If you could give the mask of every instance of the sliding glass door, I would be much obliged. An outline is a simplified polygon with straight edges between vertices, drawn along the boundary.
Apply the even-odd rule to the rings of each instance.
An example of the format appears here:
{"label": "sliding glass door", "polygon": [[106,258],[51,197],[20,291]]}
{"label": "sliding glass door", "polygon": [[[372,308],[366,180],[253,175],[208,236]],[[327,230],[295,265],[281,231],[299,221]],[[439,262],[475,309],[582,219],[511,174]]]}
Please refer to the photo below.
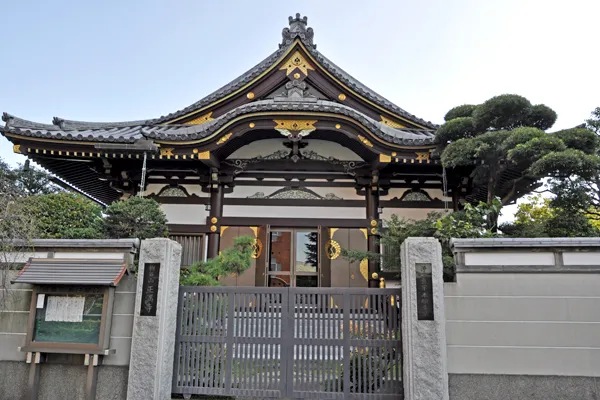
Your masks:
{"label": "sliding glass door", "polygon": [[319,287],[318,263],[319,255],[319,236],[317,230],[303,229],[275,229],[270,232],[270,256],[268,266],[268,286],[273,287],[286,287],[290,286],[303,287]]}

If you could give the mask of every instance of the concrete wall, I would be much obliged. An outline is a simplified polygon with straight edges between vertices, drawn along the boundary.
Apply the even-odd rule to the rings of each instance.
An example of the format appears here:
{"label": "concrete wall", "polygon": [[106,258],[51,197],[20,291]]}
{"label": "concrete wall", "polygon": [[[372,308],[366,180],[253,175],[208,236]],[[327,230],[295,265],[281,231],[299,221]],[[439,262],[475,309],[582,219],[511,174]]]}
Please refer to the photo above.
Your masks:
{"label": "concrete wall", "polygon": [[[5,300],[0,311],[0,400],[11,400],[21,398],[27,388],[29,365],[25,363],[26,353],[19,351],[18,347],[25,345],[32,290],[30,285],[8,283],[16,276],[17,270],[6,272],[2,277],[7,284],[6,288],[0,288],[1,294]],[[115,290],[115,295],[110,337],[110,348],[115,349],[115,353],[102,358],[99,373],[97,395],[97,399],[122,399],[126,398],[128,370],[130,354],[136,284],[134,275],[125,275]],[[46,362],[41,365],[39,400],[69,399],[84,399],[84,388],[87,370],[83,355],[70,355],[48,354]],[[131,263],[134,256],[125,250],[106,247],[50,247],[44,248],[36,246],[35,257],[80,258],[101,259],[123,257]],[[16,258],[23,259],[28,255],[19,254]],[[76,241],[81,245],[87,241]]]}
{"label": "concrete wall", "polygon": [[560,239],[529,240],[468,239],[453,241],[457,268],[457,282],[445,284],[445,300],[448,366],[451,399],[597,399],[600,394],[600,240]]}

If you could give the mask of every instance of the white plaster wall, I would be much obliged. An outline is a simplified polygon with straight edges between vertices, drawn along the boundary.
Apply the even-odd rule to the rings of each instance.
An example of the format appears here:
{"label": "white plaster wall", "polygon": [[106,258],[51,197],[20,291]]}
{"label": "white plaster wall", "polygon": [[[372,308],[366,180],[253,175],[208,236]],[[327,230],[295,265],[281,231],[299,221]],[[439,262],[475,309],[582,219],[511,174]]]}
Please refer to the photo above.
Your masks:
{"label": "white plaster wall", "polygon": [[[457,282],[444,284],[445,300],[448,364],[448,373],[463,374],[498,374],[600,376],[600,273],[458,273]],[[504,253],[496,253],[497,261],[490,265],[506,264],[509,257]],[[519,253],[519,256],[527,257],[533,253]]]}
{"label": "white plaster wall", "polygon": [[600,252],[563,252],[563,265],[600,265]]}
{"label": "white plaster wall", "polygon": [[[253,142],[237,150],[228,157],[228,159],[242,159],[253,158],[259,156],[265,156],[273,153],[279,150],[290,150],[283,145],[285,139],[266,139]],[[329,157],[333,157],[339,160],[352,161],[359,161],[363,160],[357,154],[337,143],[323,140],[311,140],[310,138],[306,140],[307,146],[301,151],[314,151],[322,156]]]}
{"label": "white plaster wall", "polygon": [[254,217],[277,218],[317,218],[340,219],[357,219],[366,218],[366,209],[343,207],[297,207],[275,206],[238,206],[224,205],[224,216],[229,217]]}
{"label": "white plaster wall", "polygon": [[[235,186],[233,192],[225,195],[226,197],[235,198],[246,198],[260,192],[264,193],[265,196],[269,196],[279,190],[283,189],[285,187],[263,186]],[[309,186],[305,188],[308,189],[323,197],[327,194],[332,193],[344,200],[364,200],[364,196],[360,196],[356,194],[356,189],[344,187],[311,187]],[[304,187],[304,186],[299,183],[299,186]]]}
{"label": "white plaster wall", "polygon": [[205,209],[205,205],[173,204],[161,204],[161,209],[165,212],[168,223],[175,224],[203,225],[205,224],[208,213]]}
{"label": "white plaster wall", "polygon": [[504,252],[477,252],[473,253],[465,253],[465,265],[491,265],[489,266],[506,265],[515,266],[524,265],[528,266],[533,265],[554,265],[555,262],[554,253],[550,252],[516,252],[512,253]]}

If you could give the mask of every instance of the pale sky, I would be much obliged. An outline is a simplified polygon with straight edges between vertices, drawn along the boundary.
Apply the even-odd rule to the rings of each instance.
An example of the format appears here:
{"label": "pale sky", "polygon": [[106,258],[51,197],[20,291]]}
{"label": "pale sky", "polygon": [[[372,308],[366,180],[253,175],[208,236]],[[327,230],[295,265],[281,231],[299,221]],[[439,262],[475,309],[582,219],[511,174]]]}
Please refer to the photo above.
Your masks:
{"label": "pale sky", "polygon": [[[552,131],[581,124],[600,103],[600,90],[598,45],[600,13],[600,0],[514,0],[392,1],[306,0],[299,3],[276,1],[110,0],[92,2],[60,1],[4,1],[0,34],[3,39],[0,60],[0,110],[30,120],[51,124],[52,117],[92,121],[115,121],[154,118],[188,106],[236,77],[276,50],[288,17],[298,12],[308,16],[308,23],[314,30],[318,50],[363,83],[409,112],[432,122],[441,123],[447,110],[456,105],[481,102],[497,94],[515,93],[551,107],[559,114]],[[14,154],[8,140],[0,138],[0,155],[10,163],[23,162],[25,157]]]}

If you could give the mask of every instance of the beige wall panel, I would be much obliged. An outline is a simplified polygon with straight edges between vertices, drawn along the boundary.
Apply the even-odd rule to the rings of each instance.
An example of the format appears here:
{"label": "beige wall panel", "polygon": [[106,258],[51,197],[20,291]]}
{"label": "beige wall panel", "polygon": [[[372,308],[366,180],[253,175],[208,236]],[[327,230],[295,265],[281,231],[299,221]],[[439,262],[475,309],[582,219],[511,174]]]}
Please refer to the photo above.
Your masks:
{"label": "beige wall panel", "polygon": [[358,213],[356,208],[342,207],[297,207],[275,206],[240,206],[224,205],[224,216],[229,217],[243,217],[278,218],[321,218],[348,219],[365,218],[366,211]]}
{"label": "beige wall panel", "polygon": [[[225,249],[233,247],[234,239],[240,235],[240,227],[227,227],[223,232],[220,239],[220,249],[221,251]],[[237,286],[237,276],[231,275],[220,278],[220,283],[226,286]]]}
{"label": "beige wall panel", "polygon": [[565,296],[596,297],[600,296],[600,274],[568,274],[550,273],[546,274],[536,273],[463,273],[458,275],[457,282],[444,284],[445,296]]}
{"label": "beige wall panel", "polygon": [[19,351],[17,348],[25,345],[26,339],[26,334],[18,334],[4,333],[0,332],[0,362],[5,361],[25,361],[27,353]]}
{"label": "beige wall panel", "polygon": [[465,253],[465,265],[509,265],[513,266],[526,265],[554,265],[555,262],[554,253],[550,252],[483,252]]}
{"label": "beige wall panel", "polygon": [[563,265],[600,265],[600,252],[563,252]]}
{"label": "beige wall panel", "polygon": [[[242,274],[237,277],[236,282],[236,286],[255,286],[255,282],[256,264],[257,260],[252,258],[251,267]],[[240,227],[238,234],[240,236],[248,236],[255,237],[254,231],[248,227]],[[262,251],[265,251],[264,242]]]}
{"label": "beige wall panel", "polygon": [[124,259],[125,253],[115,252],[91,252],[57,252],[54,254],[54,258],[77,259],[83,259],[81,258],[96,260],[120,260]]}
{"label": "beige wall panel", "polygon": [[600,348],[582,348],[576,349],[572,348],[540,347],[536,348],[528,347],[465,347],[449,345],[447,349],[448,361],[448,372],[456,374],[499,374],[522,375],[551,375],[592,376],[600,376]]}
{"label": "beige wall panel", "polygon": [[174,204],[161,204],[161,208],[165,213],[169,224],[171,224],[205,225],[208,212],[207,212],[204,205]]}
{"label": "beige wall panel", "polygon": [[[350,279],[349,262],[341,256],[331,260],[331,287],[349,287],[350,283]],[[337,229],[333,235],[333,239],[340,245],[341,249],[349,249],[349,229]]]}
{"label": "beige wall panel", "polygon": [[560,321],[583,322],[600,322],[600,298],[556,297],[510,297],[506,296],[502,297],[459,297],[445,296],[446,320],[471,321]]}
{"label": "beige wall panel", "polygon": [[550,347],[595,347],[600,348],[600,323],[531,322],[521,321],[508,322],[460,321],[446,321],[447,345],[498,346],[527,346]]}
{"label": "beige wall panel", "polygon": [[[353,250],[367,251],[367,240],[363,232],[359,229],[348,229],[349,235],[349,248]],[[350,287],[360,287],[367,288],[367,281],[361,272],[361,262],[356,262],[350,263]]]}

